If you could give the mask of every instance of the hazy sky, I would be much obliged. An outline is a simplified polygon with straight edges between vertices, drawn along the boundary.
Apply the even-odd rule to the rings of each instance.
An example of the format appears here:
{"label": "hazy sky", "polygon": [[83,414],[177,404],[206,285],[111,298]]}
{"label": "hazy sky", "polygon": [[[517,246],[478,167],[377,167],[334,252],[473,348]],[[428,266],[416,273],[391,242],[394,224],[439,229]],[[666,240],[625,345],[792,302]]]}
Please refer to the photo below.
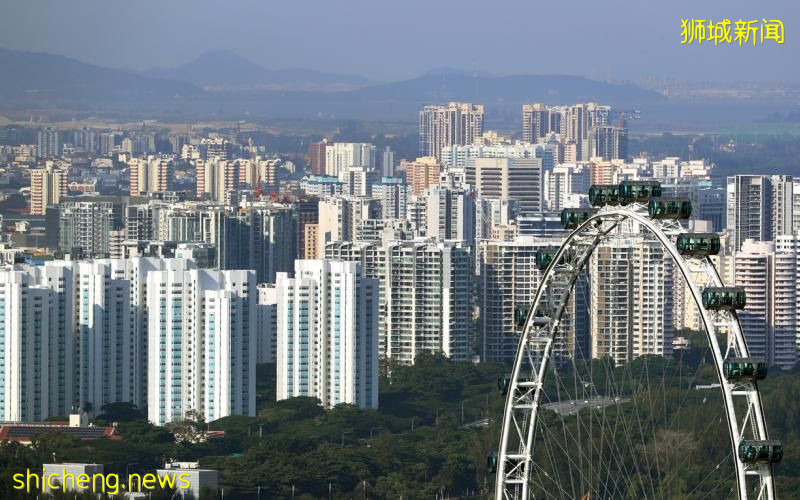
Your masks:
{"label": "hazy sky", "polygon": [[[800,43],[800,3],[795,1],[623,0],[549,1],[527,0],[284,0],[2,0],[0,7],[0,47],[57,53],[102,65],[140,69],[185,63],[208,49],[228,49],[268,67],[306,67],[387,80],[412,77],[437,66],[502,73],[581,74],[598,79],[639,79],[652,76],[704,81],[749,80],[800,81],[800,67],[797,63]],[[710,19],[781,19],[787,28],[783,46],[772,42],[755,46],[680,45],[681,18]]]}

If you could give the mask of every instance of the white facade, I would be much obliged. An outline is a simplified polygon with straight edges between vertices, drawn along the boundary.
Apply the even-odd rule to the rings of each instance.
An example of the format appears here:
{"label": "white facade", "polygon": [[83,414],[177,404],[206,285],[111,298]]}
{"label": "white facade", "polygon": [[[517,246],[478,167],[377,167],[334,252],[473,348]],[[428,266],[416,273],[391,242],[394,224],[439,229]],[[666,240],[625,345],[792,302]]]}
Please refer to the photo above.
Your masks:
{"label": "white facade", "polygon": [[278,298],[276,284],[262,283],[257,286],[258,292],[258,311],[257,318],[258,322],[257,339],[257,363],[274,363],[276,359],[277,339],[277,310]]}
{"label": "white facade", "polygon": [[340,168],[338,176],[339,180],[342,184],[342,193],[351,196],[370,196],[372,193],[372,187],[378,180],[379,176],[379,172],[368,167],[358,165],[354,165]]}
{"label": "white facade", "polygon": [[377,158],[376,160],[377,149],[374,145],[367,143],[329,143],[325,149],[325,175],[338,177],[343,170],[352,166],[358,166],[365,167],[371,170],[377,168]]}
{"label": "white facade", "polygon": [[[481,357],[483,361],[496,362],[513,362],[519,342],[518,329],[515,324],[515,311],[517,307],[530,308],[543,274],[536,266],[535,259],[537,251],[544,250],[555,251],[563,242],[563,238],[544,238],[520,237],[511,242],[487,240],[480,242],[480,286],[482,341]],[[586,291],[586,275],[576,281],[576,287],[567,305],[561,321],[563,332],[554,347],[554,355],[557,359],[577,355],[587,356],[586,347],[586,338],[588,331],[588,297]]]}
{"label": "white facade", "polygon": [[727,178],[727,227],[731,237],[732,249],[739,251],[747,238],[759,241],[771,241],[779,235],[792,234],[793,224],[793,180],[791,176],[738,175]]}
{"label": "white facade", "polygon": [[[193,261],[178,259],[133,258],[129,259],[99,259],[92,261],[52,261],[40,266],[16,265],[0,269],[0,341],[11,348],[0,350],[4,356],[0,363],[3,381],[0,391],[0,406],[9,420],[41,420],[50,416],[67,414],[76,407],[90,407],[96,415],[104,404],[115,402],[131,402],[141,408],[146,402],[147,358],[147,314],[145,309],[146,275],[150,271],[167,268],[183,269],[194,266]],[[31,393],[34,378],[43,385]],[[35,333],[26,333],[22,326],[35,328]]]}
{"label": "white facade", "polygon": [[470,334],[472,330],[471,285],[472,264],[470,260],[470,250],[461,242],[450,241],[440,242],[425,240],[387,242],[385,253],[385,296],[384,333],[381,339],[381,354],[404,364],[413,364],[418,352],[442,353],[452,359],[462,361],[471,359]]}
{"label": "white facade", "polygon": [[483,105],[475,105],[468,103],[449,102],[447,106],[437,105],[425,106],[419,115],[419,144],[421,156],[432,156],[441,162],[441,155],[443,150],[453,145],[466,145],[471,144],[483,134],[484,110]]}
{"label": "white facade", "polygon": [[35,285],[33,277],[28,272],[9,269],[0,270],[0,367],[0,419],[7,421],[41,420],[61,409],[49,407],[52,400],[50,381],[50,356],[53,351],[52,346],[59,340],[52,335],[52,325],[57,320],[51,313],[53,309],[53,291],[47,288]]}
{"label": "white facade", "polygon": [[596,249],[590,262],[590,286],[592,310],[591,321],[591,353],[593,358],[611,358],[617,363],[624,363],[643,355],[653,354],[671,357],[674,332],[673,293],[674,262],[658,242],[640,238],[626,238],[601,243]]}
{"label": "white facade", "polygon": [[[674,279],[674,324],[675,330],[683,330],[702,331],[704,327],[700,311],[679,270],[675,266]],[[724,286],[734,286],[735,280],[733,275],[734,259],[731,254],[721,253],[710,258],[720,277]],[[697,273],[693,276],[693,280],[700,290],[708,286],[712,286],[706,275]]]}
{"label": "white facade", "polygon": [[104,404],[120,401],[133,401],[135,381],[133,362],[136,350],[136,342],[131,330],[130,283],[122,279],[114,279],[109,261],[78,262],[75,269],[75,278],[77,293],[75,304],[76,324],[78,395],[80,404],[91,403],[93,410],[98,411]]}
{"label": "white facade", "polygon": [[129,297],[130,301],[130,334],[132,338],[132,357],[131,368],[133,372],[131,401],[140,408],[144,408],[147,402],[147,378],[148,374],[147,361],[148,322],[147,311],[147,274],[154,271],[171,270],[181,271],[196,268],[197,264],[193,260],[180,258],[168,259],[152,257],[136,257],[123,259],[105,259],[101,261],[94,261],[107,263],[111,268],[113,278],[119,280],[126,280],[130,287]]}
{"label": "white facade", "polygon": [[172,270],[151,272],[147,275],[148,333],[148,419],[157,425],[185,418],[187,411],[196,410],[209,421],[230,415],[255,415],[255,387],[257,290],[254,271]]}
{"label": "white facade", "polygon": [[800,234],[800,178],[796,178],[798,179],[793,179],[793,186],[792,207],[793,213],[792,234]]}
{"label": "white facade", "polygon": [[564,163],[544,172],[544,204],[547,209],[551,211],[559,211],[568,206],[572,195],[579,195],[588,193],[590,185],[590,172],[589,165],[584,163]]}
{"label": "white facade", "polygon": [[512,200],[494,197],[478,197],[475,203],[475,227],[476,239],[492,239],[494,234],[498,228],[505,227],[511,227],[516,221],[519,209],[519,205],[516,200]]}
{"label": "white facade", "polygon": [[743,243],[741,251],[735,254],[735,277],[737,286],[744,287],[746,295],[746,307],[738,315],[752,356],[764,359],[771,365],[775,365],[785,369],[791,368],[796,362],[798,332],[797,317],[797,286],[798,240],[794,236],[783,236],[778,239],[779,243],[747,240]]}
{"label": "white facade", "polygon": [[480,196],[498,197],[516,200],[519,204],[520,213],[524,214],[543,211],[543,160],[539,158],[470,158],[466,167],[466,183],[473,187]]}
{"label": "white facade", "polygon": [[461,240],[474,247],[476,223],[476,209],[474,192],[462,189],[437,186],[430,189],[425,197],[426,204],[425,217],[426,228],[424,233],[426,237],[437,237],[441,240]]}
{"label": "white facade", "polygon": [[[777,297],[776,301],[779,305],[779,323],[783,324],[783,329],[787,329],[791,318],[791,304],[794,304],[794,325],[797,348],[800,349],[800,234],[777,236],[775,243],[778,259],[776,263],[776,279],[775,284]],[[795,290],[792,296],[791,285],[793,280],[795,284]]]}
{"label": "white facade", "polygon": [[305,396],[318,398],[325,407],[332,407],[344,402],[367,408],[378,408],[378,281],[362,277],[360,264],[353,262],[322,260],[296,260],[295,279],[284,273],[279,274],[277,282],[278,304],[277,329],[277,400]]}
{"label": "white facade", "polygon": [[476,144],[452,145],[442,150],[442,164],[449,167],[466,167],[470,159],[477,158],[543,158],[547,168],[552,168],[556,159],[554,150],[552,145],[540,143],[516,142],[511,144],[488,145]]}
{"label": "white facade", "polygon": [[384,177],[381,182],[372,186],[372,195],[380,201],[381,209],[381,218],[386,219],[405,219],[407,214],[407,207],[411,193],[410,187],[400,179],[391,177]]}
{"label": "white facade", "polygon": [[356,239],[359,226],[365,219],[379,219],[381,212],[380,201],[375,198],[353,197],[335,197],[319,201],[318,234],[318,242],[317,255],[324,255],[325,249],[325,244],[334,241],[352,241]]}

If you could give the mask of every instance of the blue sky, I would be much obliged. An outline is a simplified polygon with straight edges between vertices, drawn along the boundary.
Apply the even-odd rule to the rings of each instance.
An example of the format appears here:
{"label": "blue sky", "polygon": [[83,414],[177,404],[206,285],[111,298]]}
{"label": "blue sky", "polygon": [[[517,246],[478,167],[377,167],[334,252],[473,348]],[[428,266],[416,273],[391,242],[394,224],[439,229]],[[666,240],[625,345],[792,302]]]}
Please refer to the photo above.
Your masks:
{"label": "blue sky", "polygon": [[[380,80],[410,78],[437,66],[503,74],[530,73],[583,75],[598,79],[639,80],[648,77],[666,77],[696,81],[800,81],[800,65],[796,64],[800,26],[800,3],[791,1],[594,0],[590,1],[478,0],[289,0],[285,1],[261,0],[3,0],[0,10],[0,47],[58,53],[101,65],[139,69],[185,63],[206,50],[228,49],[269,68],[300,67],[360,75]],[[709,19],[781,19],[787,29],[784,45],[768,44],[747,47],[679,44],[682,18]]]}

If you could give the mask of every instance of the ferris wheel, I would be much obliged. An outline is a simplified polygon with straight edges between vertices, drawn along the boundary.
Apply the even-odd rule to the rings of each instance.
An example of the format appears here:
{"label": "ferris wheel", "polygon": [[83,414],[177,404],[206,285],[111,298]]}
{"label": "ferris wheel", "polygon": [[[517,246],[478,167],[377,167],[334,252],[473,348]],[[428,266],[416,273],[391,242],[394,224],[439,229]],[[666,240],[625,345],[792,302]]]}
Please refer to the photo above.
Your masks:
{"label": "ferris wheel", "polygon": [[[538,252],[534,260],[542,275],[532,303],[514,310],[520,339],[511,373],[500,377],[497,384],[506,397],[499,450],[489,456],[489,471],[496,472],[495,495],[496,499],[560,498],[645,498],[726,497],[774,499],[773,465],[783,458],[782,443],[769,439],[758,382],[767,376],[766,360],[751,357],[735,310],[745,307],[745,292],[741,288],[725,287],[710,258],[721,250],[719,234],[686,232],[680,221],[691,216],[689,199],[662,197],[659,183],[647,181],[624,181],[618,185],[595,185],[589,190],[591,209],[564,209],[561,222],[570,232],[560,247]],[[625,245],[630,237],[646,239],[658,251],[654,258],[669,262],[670,270],[685,283],[689,301],[695,304],[702,333],[697,333],[696,350],[672,349],[672,342],[660,356],[648,339],[638,339],[640,350],[623,363],[608,357],[615,343],[569,337],[579,291],[588,288],[575,285],[585,279],[594,253],[603,248]],[[592,303],[589,314],[603,317],[590,320],[625,323],[629,318],[608,317]]]}

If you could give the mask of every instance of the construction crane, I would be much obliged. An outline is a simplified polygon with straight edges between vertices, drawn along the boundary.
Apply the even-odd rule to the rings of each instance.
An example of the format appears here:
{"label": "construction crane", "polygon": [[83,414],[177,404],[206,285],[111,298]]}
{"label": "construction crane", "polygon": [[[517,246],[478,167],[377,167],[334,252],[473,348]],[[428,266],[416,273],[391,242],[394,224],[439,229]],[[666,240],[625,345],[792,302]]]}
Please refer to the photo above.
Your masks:
{"label": "construction crane", "polygon": [[640,110],[634,110],[620,110],[618,113],[618,127],[625,127],[627,121],[634,120],[638,120],[641,118],[640,114]]}

